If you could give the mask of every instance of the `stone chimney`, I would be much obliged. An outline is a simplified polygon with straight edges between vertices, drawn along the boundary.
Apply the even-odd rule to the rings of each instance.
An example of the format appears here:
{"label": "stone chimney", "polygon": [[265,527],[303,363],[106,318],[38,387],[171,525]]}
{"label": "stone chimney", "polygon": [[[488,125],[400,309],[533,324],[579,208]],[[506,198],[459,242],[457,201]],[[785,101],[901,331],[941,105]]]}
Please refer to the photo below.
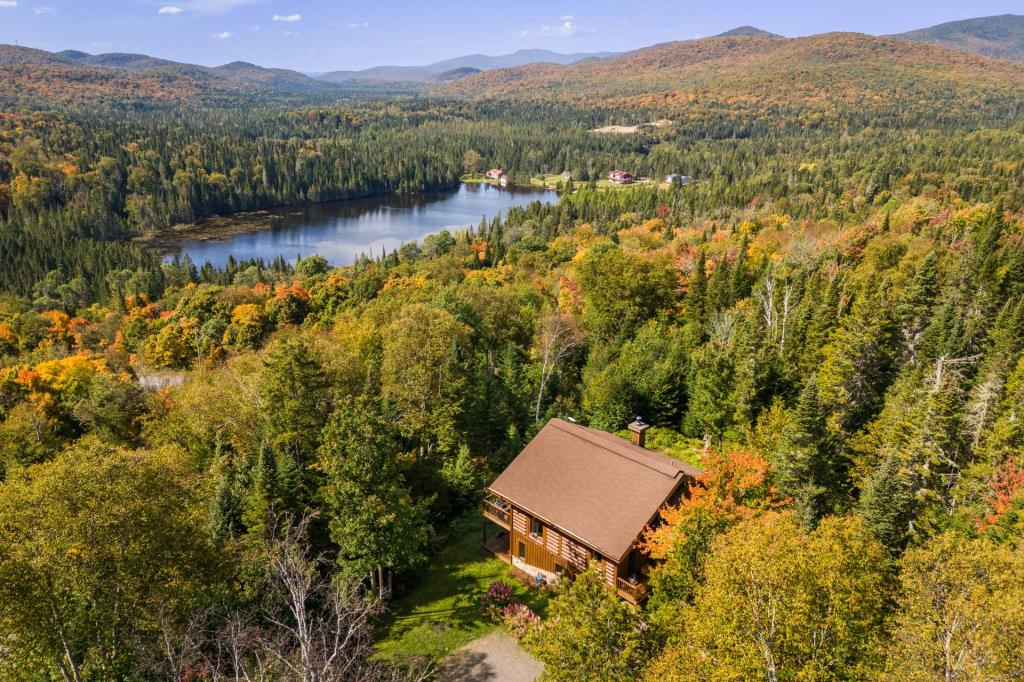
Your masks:
{"label": "stone chimney", "polygon": [[637,416],[635,421],[629,424],[628,428],[631,433],[631,440],[633,444],[641,447],[645,447],[645,435],[650,426],[642,421],[641,417]]}

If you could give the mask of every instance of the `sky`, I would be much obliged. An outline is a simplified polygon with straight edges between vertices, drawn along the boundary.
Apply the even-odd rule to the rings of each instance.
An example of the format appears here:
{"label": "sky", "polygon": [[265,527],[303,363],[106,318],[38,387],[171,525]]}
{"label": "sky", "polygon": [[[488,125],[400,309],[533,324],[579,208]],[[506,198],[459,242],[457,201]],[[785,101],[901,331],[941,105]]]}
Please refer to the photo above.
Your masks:
{"label": "sky", "polygon": [[158,57],[213,66],[237,60],[309,72],[366,67],[385,64],[418,65],[471,53],[502,54],[522,48],[544,48],[562,52],[624,51],[660,42],[710,36],[747,23],[788,37],[840,30],[880,34],[900,32],[952,20],[1008,13],[1024,14],[1024,1],[973,0],[969,3],[940,0],[699,0],[363,0],[356,2],[349,0],[0,0],[0,43],[17,44],[54,51],[74,49],[90,52],[139,52]]}

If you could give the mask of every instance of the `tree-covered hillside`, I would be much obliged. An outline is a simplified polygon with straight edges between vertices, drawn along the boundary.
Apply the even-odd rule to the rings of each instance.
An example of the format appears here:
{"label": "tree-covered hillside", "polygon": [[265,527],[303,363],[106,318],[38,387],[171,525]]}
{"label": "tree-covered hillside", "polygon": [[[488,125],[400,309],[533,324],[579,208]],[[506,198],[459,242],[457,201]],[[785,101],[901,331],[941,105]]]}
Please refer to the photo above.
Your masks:
{"label": "tree-covered hillside", "polygon": [[1024,16],[1006,14],[1006,15],[987,17],[950,22],[927,28],[899,34],[895,37],[935,44],[954,49],[1012,61],[1024,61]]}
{"label": "tree-covered hillside", "polygon": [[[662,44],[596,62],[585,62],[568,66],[533,65],[487,72],[439,86],[437,93],[451,96],[529,101],[581,101],[594,108],[658,108],[684,115],[711,110],[729,117],[750,117],[758,113],[778,116],[781,112],[808,117],[807,123],[876,120],[926,125],[969,113],[984,116],[997,112],[1019,111],[1024,67],[923,43],[849,33],[831,33],[801,38],[721,37]],[[944,102],[940,110],[923,111],[925,101]],[[920,121],[907,121],[907,108],[922,113]]]}

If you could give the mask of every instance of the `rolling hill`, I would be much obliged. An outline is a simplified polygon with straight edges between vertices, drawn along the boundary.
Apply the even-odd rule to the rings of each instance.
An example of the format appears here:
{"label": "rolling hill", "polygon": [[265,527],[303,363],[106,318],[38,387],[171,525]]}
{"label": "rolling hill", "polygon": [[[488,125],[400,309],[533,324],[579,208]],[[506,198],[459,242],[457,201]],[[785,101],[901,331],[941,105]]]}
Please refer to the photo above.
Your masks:
{"label": "rolling hill", "polygon": [[834,33],[801,38],[721,37],[662,44],[602,60],[563,66],[545,64],[495,70],[440,85],[431,90],[438,95],[486,99],[522,99],[540,101],[584,102],[597,107],[622,109],[644,107],[681,111],[711,105],[750,117],[758,116],[765,107],[788,107],[809,120],[817,116],[834,116],[838,109],[866,112],[885,108],[894,113],[901,107],[933,111],[936,121],[953,109],[993,106],[1018,107],[1024,94],[1024,66],[922,43],[850,33]]}
{"label": "rolling hill", "polygon": [[894,37],[939,45],[950,48],[996,58],[1017,61],[1024,61],[1024,16],[1007,14],[945,23],[932,27],[899,34]]}
{"label": "rolling hill", "polygon": [[230,81],[252,84],[261,84],[278,91],[290,93],[304,93],[323,92],[337,89],[331,84],[316,80],[296,71],[286,69],[270,68],[261,67],[252,63],[238,61],[209,69],[214,73]]}
{"label": "rolling hill", "polygon": [[468,55],[421,66],[383,66],[357,71],[334,71],[314,78],[290,69],[265,68],[245,61],[210,67],[127,53],[91,54],[72,50],[56,52],[0,44],[0,79],[11,86],[0,92],[5,101],[98,99],[129,102],[262,94],[307,95],[319,94],[420,92],[447,97],[572,101],[605,108],[648,107],[679,110],[696,102],[714,103],[738,113],[744,107],[770,104],[833,114],[839,105],[872,109],[903,103],[918,108],[925,102],[944,110],[976,104],[981,112],[995,101],[1010,107],[1024,95],[1024,67],[995,58],[1024,60],[1024,17],[1008,15],[955,22],[891,37],[836,33],[788,39],[751,26],[741,26],[713,38],[665,43],[625,53],[559,53],[542,50],[523,50],[500,56]]}
{"label": "rolling hill", "polygon": [[751,37],[774,38],[778,38],[782,36],[764,30],[753,26],[745,25],[726,31],[715,37]]}
{"label": "rolling hill", "polygon": [[6,92],[8,100],[33,100],[70,101],[80,99],[108,99],[112,101],[157,102],[199,97],[244,96],[260,93],[289,94],[306,94],[338,91],[337,87],[329,83],[318,81],[296,71],[264,68],[250,63],[236,62],[217,67],[209,67],[171,61],[140,54],[114,53],[94,55],[78,51],[53,52],[18,46],[0,45],[0,81],[14,85]]}
{"label": "rolling hill", "polygon": [[494,56],[479,54],[468,55],[445,60],[422,66],[381,66],[355,71],[333,71],[316,76],[320,80],[336,83],[345,83],[357,81],[400,82],[428,83],[436,80],[438,75],[464,69],[483,71],[513,67],[536,63],[570,64],[589,59],[607,57],[615,54],[610,52],[565,54],[541,49],[524,49],[509,54]]}

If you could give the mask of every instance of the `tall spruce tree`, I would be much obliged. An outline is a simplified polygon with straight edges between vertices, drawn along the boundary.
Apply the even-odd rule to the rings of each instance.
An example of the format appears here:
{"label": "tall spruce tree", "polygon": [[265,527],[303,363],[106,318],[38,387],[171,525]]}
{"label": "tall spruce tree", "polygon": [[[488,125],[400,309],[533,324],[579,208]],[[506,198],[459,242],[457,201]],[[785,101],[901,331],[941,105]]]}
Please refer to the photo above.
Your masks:
{"label": "tall spruce tree", "polygon": [[798,402],[783,431],[778,450],[772,455],[776,480],[781,493],[792,497],[796,516],[806,528],[813,528],[824,514],[836,510],[845,499],[847,467],[838,455],[838,450],[828,432],[825,417],[818,397],[817,378],[812,375],[805,384]]}

